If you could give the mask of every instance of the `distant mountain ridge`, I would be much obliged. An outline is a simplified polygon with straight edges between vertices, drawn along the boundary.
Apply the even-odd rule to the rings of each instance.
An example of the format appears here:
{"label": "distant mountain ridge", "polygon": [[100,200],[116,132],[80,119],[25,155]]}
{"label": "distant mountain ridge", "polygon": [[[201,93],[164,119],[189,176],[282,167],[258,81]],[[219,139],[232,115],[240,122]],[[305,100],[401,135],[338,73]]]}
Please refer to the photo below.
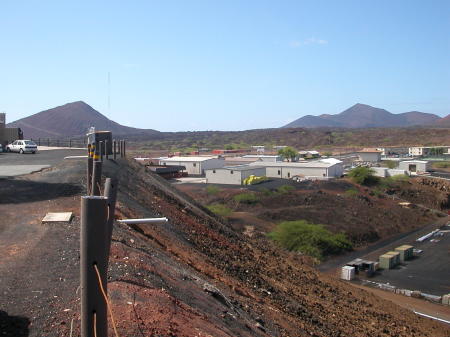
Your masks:
{"label": "distant mountain ridge", "polygon": [[[381,127],[406,127],[418,125],[438,125],[443,118],[433,114],[415,111],[407,112],[398,114],[394,114],[386,110],[359,103],[338,114],[333,115],[327,114],[323,114],[318,116],[306,115],[282,127],[285,128],[291,128],[302,127],[306,128],[329,127],[358,128]],[[450,125],[450,118],[447,125]]]}
{"label": "distant mountain ridge", "polygon": [[58,138],[77,137],[85,135],[90,127],[94,127],[98,130],[105,130],[112,131],[113,135],[129,135],[140,134],[151,135],[158,134],[159,131],[148,129],[140,129],[121,125],[109,119],[83,101],[77,101],[40,112],[13,122],[8,124],[8,127],[19,127],[23,130],[25,138]]}

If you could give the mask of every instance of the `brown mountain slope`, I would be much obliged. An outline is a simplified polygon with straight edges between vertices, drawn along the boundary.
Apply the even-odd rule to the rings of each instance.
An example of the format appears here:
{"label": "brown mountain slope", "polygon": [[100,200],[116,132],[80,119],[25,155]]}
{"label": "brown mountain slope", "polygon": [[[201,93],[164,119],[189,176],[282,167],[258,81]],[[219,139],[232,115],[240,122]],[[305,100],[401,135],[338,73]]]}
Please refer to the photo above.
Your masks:
{"label": "brown mountain slope", "polygon": [[43,111],[8,124],[9,127],[19,127],[23,130],[25,138],[42,138],[46,137],[53,138],[60,138],[75,137],[85,135],[88,129],[93,126],[98,130],[107,130],[112,131],[114,135],[142,134],[151,135],[159,132],[152,130],[139,129],[121,125],[107,118],[103,115],[84,102],[78,101]]}
{"label": "brown mountain slope", "polygon": [[405,127],[417,125],[429,125],[434,123],[440,119],[437,115],[415,111],[407,112],[398,114],[394,114],[384,109],[377,108],[364,104],[358,103],[340,113],[335,115],[325,114],[318,116],[312,116],[310,115],[302,117],[284,126],[285,128],[304,127],[310,128],[323,127],[338,127],[357,128],[380,127]]}

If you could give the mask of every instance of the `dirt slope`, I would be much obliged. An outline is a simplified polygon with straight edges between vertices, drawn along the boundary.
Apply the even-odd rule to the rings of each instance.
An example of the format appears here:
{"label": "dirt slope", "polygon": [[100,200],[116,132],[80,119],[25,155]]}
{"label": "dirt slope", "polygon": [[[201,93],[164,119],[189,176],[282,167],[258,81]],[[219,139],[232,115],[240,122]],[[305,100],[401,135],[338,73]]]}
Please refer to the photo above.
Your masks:
{"label": "dirt slope", "polygon": [[[317,273],[301,256],[286,253],[273,246],[262,236],[244,237],[211,215],[194,201],[173,188],[164,181],[146,172],[139,164],[124,162],[116,163],[108,162],[104,169],[106,176],[117,175],[120,180],[117,217],[150,216],[167,216],[170,220],[167,225],[138,226],[133,228],[115,224],[111,253],[108,288],[120,336],[390,336],[450,336],[450,329],[414,314],[366,292]],[[0,329],[9,323],[5,336],[68,336],[72,324],[74,336],[78,336],[79,324],[78,262],[79,204],[78,196],[84,192],[70,189],[72,195],[55,196],[50,187],[53,206],[46,199],[48,189],[43,189],[32,205],[25,201],[0,205],[0,211],[8,211],[15,215],[27,207],[38,213],[28,213],[24,224],[29,232],[38,231],[42,235],[14,235],[14,240],[27,246],[18,256],[11,255],[9,263],[0,262],[1,274],[0,290],[3,295],[8,289],[8,296],[0,298],[0,310],[9,314],[0,314]],[[32,175],[22,180],[29,183],[29,189],[44,183],[62,183],[83,188],[85,162],[67,162],[45,173]],[[72,209],[77,216],[71,226],[37,227],[42,225],[35,221],[42,212],[56,207],[60,210]],[[0,218],[0,236],[12,248],[15,242],[7,242],[12,235],[4,236],[4,230],[19,231],[17,220]],[[29,321],[28,331],[15,333],[14,324],[18,319],[23,329]],[[5,187],[13,181],[0,181],[0,187]]]}
{"label": "dirt slope", "polygon": [[[172,283],[173,287],[165,290],[196,312],[201,312],[227,332],[232,326],[239,330],[229,332],[241,335],[247,330],[247,334],[255,335],[263,334],[289,336],[447,336],[450,331],[439,328],[433,323],[424,320],[388,302],[379,299],[366,292],[319,274],[298,256],[282,252],[270,244],[263,236],[250,238],[243,237],[213,217],[188,197],[182,194],[160,179],[147,173],[138,164],[130,163],[120,167],[122,212],[142,216],[149,212],[168,216],[171,222],[169,226],[138,227],[143,235],[182,265],[181,274],[189,272],[193,268],[196,272],[194,277],[188,276],[177,280],[173,275]],[[196,301],[197,296],[205,293],[217,301],[216,305],[222,306],[222,314],[212,312]],[[180,298],[179,288],[186,282],[191,283],[192,297],[185,294]],[[143,287],[141,278],[136,271],[128,276],[130,282]],[[137,253],[135,266],[139,266],[142,253]],[[183,327],[195,329],[195,323],[191,322]],[[189,335],[181,329],[177,335]],[[148,268],[146,263],[139,268]],[[148,286],[155,287],[149,280]]]}

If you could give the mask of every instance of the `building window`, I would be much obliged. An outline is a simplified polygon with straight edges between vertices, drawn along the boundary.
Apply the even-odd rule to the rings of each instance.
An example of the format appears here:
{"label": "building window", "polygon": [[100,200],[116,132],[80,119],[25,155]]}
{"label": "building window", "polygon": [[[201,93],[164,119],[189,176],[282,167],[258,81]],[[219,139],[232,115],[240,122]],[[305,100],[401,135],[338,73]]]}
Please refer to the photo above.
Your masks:
{"label": "building window", "polygon": [[287,177],[290,178],[290,173],[289,171]]}
{"label": "building window", "polygon": [[278,170],[278,175],[282,174],[281,173],[281,170]]}
{"label": "building window", "polygon": [[232,170],[231,169],[230,174],[233,174],[235,172]]}
{"label": "building window", "polygon": [[196,167],[196,163],[193,163],[193,167]]}

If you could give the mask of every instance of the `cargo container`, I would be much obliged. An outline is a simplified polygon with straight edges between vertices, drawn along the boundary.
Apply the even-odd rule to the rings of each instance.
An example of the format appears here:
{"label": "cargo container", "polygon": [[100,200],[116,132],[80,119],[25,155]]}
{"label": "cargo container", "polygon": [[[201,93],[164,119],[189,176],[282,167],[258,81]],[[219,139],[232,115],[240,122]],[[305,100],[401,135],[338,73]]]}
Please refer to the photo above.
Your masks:
{"label": "cargo container", "polygon": [[394,259],[395,259],[392,255],[386,254],[384,254],[379,257],[379,267],[385,269],[390,269],[394,267],[395,265]]}
{"label": "cargo container", "polygon": [[396,251],[390,251],[384,254],[387,255],[392,255],[394,258],[394,266],[398,265],[400,262],[400,253]]}
{"label": "cargo container", "polygon": [[403,245],[396,248],[395,247],[395,251],[399,252],[400,256],[400,262],[403,262],[412,258],[413,256],[413,246],[407,245]]}
{"label": "cargo container", "polygon": [[341,270],[341,279],[348,280],[353,280],[355,276],[355,267],[347,266],[343,266]]}

